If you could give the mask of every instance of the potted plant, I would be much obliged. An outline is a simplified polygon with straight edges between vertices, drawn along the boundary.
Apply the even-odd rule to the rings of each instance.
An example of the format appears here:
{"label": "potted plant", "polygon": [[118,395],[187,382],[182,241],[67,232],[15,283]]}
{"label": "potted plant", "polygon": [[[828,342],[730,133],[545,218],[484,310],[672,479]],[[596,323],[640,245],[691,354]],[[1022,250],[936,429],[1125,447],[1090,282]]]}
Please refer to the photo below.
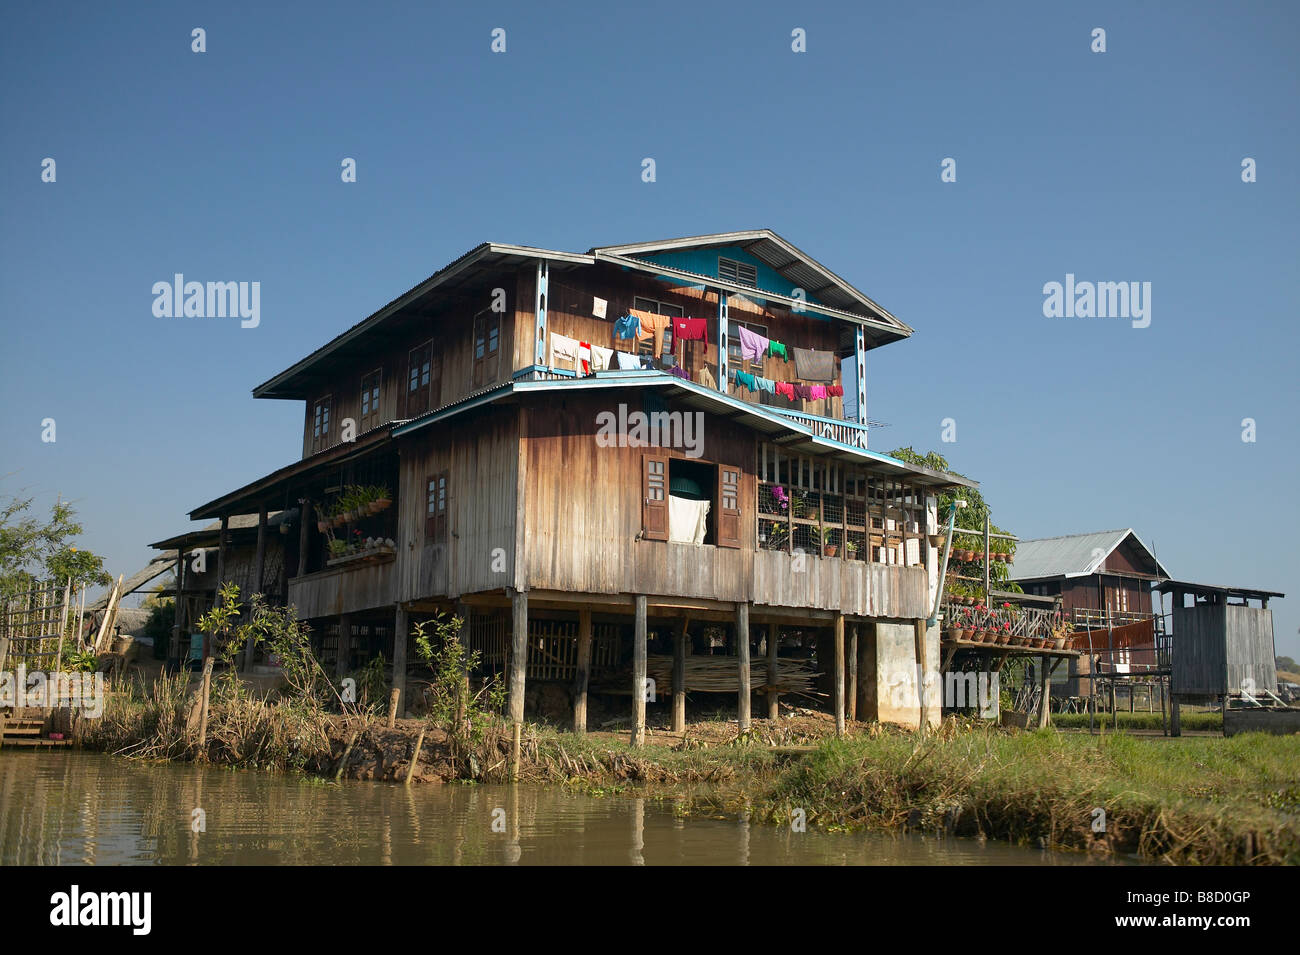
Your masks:
{"label": "potted plant", "polygon": [[338,558],[347,554],[349,544],[344,540],[339,539],[330,539],[327,544],[330,553],[333,558]]}
{"label": "potted plant", "polygon": [[832,543],[833,537],[833,528],[824,528],[822,534],[823,552],[824,556],[832,558],[836,556],[838,548],[836,544]]}
{"label": "potted plant", "polygon": [[857,560],[858,545],[857,542],[849,538],[845,543],[845,547],[847,558],[851,560]]}

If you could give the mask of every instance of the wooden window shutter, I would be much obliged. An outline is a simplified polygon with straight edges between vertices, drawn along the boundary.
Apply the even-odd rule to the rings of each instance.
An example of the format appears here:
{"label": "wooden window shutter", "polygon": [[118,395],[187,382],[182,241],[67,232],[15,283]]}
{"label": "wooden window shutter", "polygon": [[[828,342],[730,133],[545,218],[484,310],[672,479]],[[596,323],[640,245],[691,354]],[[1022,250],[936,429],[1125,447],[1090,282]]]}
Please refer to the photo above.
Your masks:
{"label": "wooden window shutter", "polygon": [[718,470],[718,480],[717,499],[718,503],[717,544],[722,547],[739,548],[741,527],[740,492],[741,469],[719,465]]}
{"label": "wooden window shutter", "polygon": [[434,538],[437,543],[446,543],[448,539],[449,509],[449,472],[445,471],[438,475],[436,480],[435,519],[435,534]]}
{"label": "wooden window shutter", "polygon": [[643,459],[643,538],[651,540],[667,541],[668,537],[668,457],[661,455],[645,455]]}
{"label": "wooden window shutter", "polygon": [[424,516],[424,536],[427,541],[438,541],[438,474],[431,474],[425,481]]}

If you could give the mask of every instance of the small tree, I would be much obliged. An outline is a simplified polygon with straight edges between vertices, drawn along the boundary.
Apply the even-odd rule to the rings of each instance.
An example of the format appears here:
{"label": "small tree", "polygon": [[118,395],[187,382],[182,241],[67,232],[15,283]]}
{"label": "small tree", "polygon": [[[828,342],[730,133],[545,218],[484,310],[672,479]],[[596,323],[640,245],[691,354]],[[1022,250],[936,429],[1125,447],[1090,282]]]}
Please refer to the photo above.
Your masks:
{"label": "small tree", "polygon": [[40,578],[52,578],[61,582],[71,578],[74,586],[110,584],[112,579],[103,569],[103,558],[73,545],[73,541],[83,533],[83,526],[76,520],[73,505],[61,501],[52,506],[50,519],[45,522],[29,514],[34,499],[11,497],[0,500],[0,592],[12,593],[30,588]]}
{"label": "small tree", "polygon": [[429,721],[447,731],[450,738],[453,758],[460,759],[468,755],[471,748],[482,740],[485,729],[505,704],[505,687],[499,677],[493,674],[475,694],[470,692],[468,675],[480,664],[481,652],[467,650],[458,637],[464,622],[461,617],[438,614],[435,618],[415,624],[415,652],[433,672],[433,680],[429,690]]}

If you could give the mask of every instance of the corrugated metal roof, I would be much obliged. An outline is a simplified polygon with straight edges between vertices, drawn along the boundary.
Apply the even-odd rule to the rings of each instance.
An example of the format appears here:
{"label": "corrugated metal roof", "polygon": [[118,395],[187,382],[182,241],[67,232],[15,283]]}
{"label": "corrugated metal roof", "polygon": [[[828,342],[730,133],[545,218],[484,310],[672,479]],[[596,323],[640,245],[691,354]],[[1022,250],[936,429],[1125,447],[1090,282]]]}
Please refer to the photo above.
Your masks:
{"label": "corrugated metal roof", "polygon": [[1150,556],[1157,566],[1162,577],[1168,574],[1130,527],[1126,528],[1050,538],[1020,541],[1016,547],[1015,558],[1009,569],[1010,579],[1019,581],[1061,576],[1068,577],[1086,576],[1095,573],[1119,544],[1131,536],[1137,545]]}

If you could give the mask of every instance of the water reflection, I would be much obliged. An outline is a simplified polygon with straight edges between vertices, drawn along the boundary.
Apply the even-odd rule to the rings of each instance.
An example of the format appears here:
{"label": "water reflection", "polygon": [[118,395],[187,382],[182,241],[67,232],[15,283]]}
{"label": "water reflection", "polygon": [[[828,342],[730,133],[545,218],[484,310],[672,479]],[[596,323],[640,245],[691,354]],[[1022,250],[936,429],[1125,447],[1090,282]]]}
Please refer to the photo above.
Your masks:
{"label": "water reflection", "polygon": [[681,818],[660,803],[639,798],[591,798],[549,789],[500,786],[403,786],[366,782],[328,783],[305,778],[182,765],[148,765],[94,754],[70,752],[0,752],[0,864],[306,864],[463,865],[486,864],[704,864],[1075,864],[1089,861],[1081,856],[955,839],[810,832],[734,819]]}

